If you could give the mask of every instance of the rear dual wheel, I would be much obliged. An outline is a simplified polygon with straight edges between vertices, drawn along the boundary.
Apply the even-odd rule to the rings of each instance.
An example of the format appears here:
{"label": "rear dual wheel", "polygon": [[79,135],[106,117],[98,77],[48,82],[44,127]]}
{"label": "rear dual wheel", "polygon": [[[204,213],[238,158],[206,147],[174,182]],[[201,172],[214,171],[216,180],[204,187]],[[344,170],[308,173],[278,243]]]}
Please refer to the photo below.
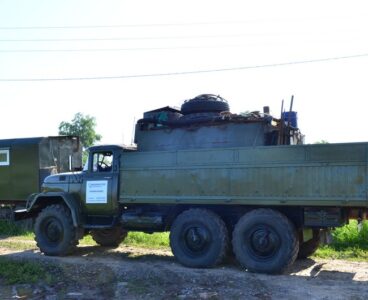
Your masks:
{"label": "rear dual wheel", "polygon": [[180,214],[175,220],[171,228],[170,235],[170,245],[173,253],[177,260],[182,264],[189,267],[199,268],[212,267],[218,264],[222,261],[226,254],[228,246],[228,232],[224,222],[218,215],[206,209],[190,209]]}
{"label": "rear dual wheel", "polygon": [[[277,211],[270,209],[257,209],[248,213],[241,217],[236,225],[232,234],[232,248],[237,260],[243,267],[252,272],[267,273],[272,274],[281,273],[287,269],[296,259],[299,249],[299,241],[295,227],[287,217]],[[221,262],[227,253],[229,247],[228,236],[228,232],[225,224],[220,217],[211,211],[204,209],[190,209],[179,215],[172,225],[170,236],[170,244],[175,257],[184,265],[190,267],[212,267]]]}
{"label": "rear dual wheel", "polygon": [[277,211],[270,209],[258,209],[248,212],[240,218],[234,229],[232,241],[233,250],[238,261],[243,267],[252,272],[267,273],[272,274],[281,273],[289,267],[295,260],[297,256],[299,248],[299,240],[294,226],[287,217]]}

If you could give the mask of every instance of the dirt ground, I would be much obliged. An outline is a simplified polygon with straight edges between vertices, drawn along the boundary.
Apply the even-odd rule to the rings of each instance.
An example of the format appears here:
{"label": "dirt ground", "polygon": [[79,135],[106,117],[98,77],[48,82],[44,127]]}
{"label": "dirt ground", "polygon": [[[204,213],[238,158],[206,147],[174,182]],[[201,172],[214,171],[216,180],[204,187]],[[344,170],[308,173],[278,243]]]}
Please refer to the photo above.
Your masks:
{"label": "dirt ground", "polygon": [[41,283],[8,285],[0,281],[0,299],[45,299],[49,300],[62,299],[368,299],[368,262],[354,262],[338,260],[315,260],[309,259],[297,261],[292,268],[285,275],[267,275],[250,273],[240,268],[234,261],[230,260],[224,264],[212,269],[189,269],[178,264],[169,250],[153,250],[131,247],[123,245],[116,249],[112,249],[95,246],[78,247],[77,252],[67,257],[48,257],[43,255],[35,249],[22,251],[0,247],[0,255],[18,260],[26,260],[37,261],[48,267],[54,277],[54,283],[50,284]]}

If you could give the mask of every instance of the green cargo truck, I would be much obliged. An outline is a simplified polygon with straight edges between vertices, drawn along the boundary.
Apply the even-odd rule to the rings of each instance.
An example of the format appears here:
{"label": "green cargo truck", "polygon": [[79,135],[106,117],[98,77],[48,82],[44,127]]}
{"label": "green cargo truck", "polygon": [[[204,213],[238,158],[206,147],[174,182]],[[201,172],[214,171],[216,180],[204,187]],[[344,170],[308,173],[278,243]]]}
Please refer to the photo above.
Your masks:
{"label": "green cargo truck", "polygon": [[[170,244],[174,255],[181,264],[191,267],[211,267],[220,263],[232,251],[241,265],[250,271],[268,273],[280,273],[292,264],[297,257],[308,257],[318,248],[320,231],[346,224],[350,218],[364,220],[368,206],[368,143],[301,145],[300,133],[290,120],[271,118],[267,113],[244,116],[217,114],[210,110],[224,109],[220,104],[212,105],[217,99],[208,98],[192,109],[199,109],[208,99],[210,114],[196,111],[197,116],[179,121],[168,120],[181,112],[168,107],[149,112],[148,118],[138,121],[136,137],[149,136],[149,130],[157,137],[142,148],[130,148],[113,145],[97,146],[89,148],[89,159],[83,171],[49,176],[45,179],[41,192],[29,198],[26,210],[17,212],[18,218],[32,217],[36,218],[35,233],[38,248],[47,255],[65,255],[72,252],[84,234],[90,233],[96,242],[103,246],[117,246],[125,237],[128,231],[158,232],[170,230]],[[166,140],[179,135],[198,143],[198,147],[177,141],[176,151]],[[245,136],[253,135],[252,139],[244,138],[239,146],[233,146],[241,134],[229,135],[229,128],[235,131],[238,124]],[[200,133],[206,131],[206,148],[200,145]],[[262,145],[254,145],[254,140],[263,141]]]}

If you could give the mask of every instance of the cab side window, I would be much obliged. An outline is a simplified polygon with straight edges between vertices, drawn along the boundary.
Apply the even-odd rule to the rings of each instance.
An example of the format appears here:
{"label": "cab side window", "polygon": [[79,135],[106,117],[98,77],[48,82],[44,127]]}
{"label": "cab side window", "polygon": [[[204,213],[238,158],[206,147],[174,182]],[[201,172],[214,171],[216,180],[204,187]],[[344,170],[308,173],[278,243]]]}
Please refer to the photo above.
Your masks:
{"label": "cab side window", "polygon": [[112,171],[113,163],[113,153],[111,152],[97,152],[93,154],[92,171],[95,172],[110,172]]}

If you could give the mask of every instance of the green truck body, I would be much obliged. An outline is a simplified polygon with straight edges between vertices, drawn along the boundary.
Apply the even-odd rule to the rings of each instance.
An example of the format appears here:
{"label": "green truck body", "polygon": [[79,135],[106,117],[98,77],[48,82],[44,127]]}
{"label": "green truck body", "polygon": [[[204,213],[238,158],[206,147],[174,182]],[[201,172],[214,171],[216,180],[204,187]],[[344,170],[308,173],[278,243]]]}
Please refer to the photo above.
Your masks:
{"label": "green truck body", "polygon": [[[364,220],[368,207],[368,143],[301,145],[300,131],[282,118],[278,120],[267,115],[251,114],[245,117],[236,115],[197,112],[210,102],[210,109],[229,109],[222,101],[200,97],[180,111],[168,107],[147,113],[146,118],[137,122],[138,136],[144,147],[130,148],[113,145],[96,146],[89,148],[89,159],[83,171],[53,175],[46,178],[42,187],[42,192],[30,196],[25,210],[16,212],[17,219],[33,217],[35,221],[35,233],[37,244],[42,252],[48,255],[64,255],[72,252],[84,234],[90,234],[97,243],[104,246],[117,246],[126,236],[128,231],[141,231],[149,233],[160,231],[170,231],[170,244],[174,255],[183,265],[191,267],[211,267],[220,263],[227,254],[233,253],[240,264],[250,271],[268,273],[280,273],[289,267],[297,257],[304,258],[312,254],[318,247],[321,233],[331,228],[344,225],[352,218]],[[234,147],[242,133],[253,138],[242,138],[239,146]],[[201,135],[206,131],[206,146],[201,145]],[[196,111],[191,115],[181,117],[180,112]],[[185,142],[176,140],[185,133]],[[234,134],[229,134],[228,130],[239,130]],[[192,138],[193,144],[186,145]]]}
{"label": "green truck body", "polygon": [[[106,246],[116,246],[123,240],[128,231],[141,231],[149,233],[159,231],[171,231],[171,246],[175,255],[182,264],[192,267],[208,267],[219,263],[231,247],[240,263],[250,271],[270,273],[279,273],[289,266],[298,256],[302,258],[311,255],[318,247],[320,233],[324,230],[346,224],[350,218],[364,219],[368,208],[368,143],[351,143],[347,144],[335,144],[249,147],[214,149],[141,152],[116,146],[96,146],[89,149],[89,161],[84,171],[50,176],[44,181],[42,193],[31,195],[26,210],[17,214],[36,218],[36,240],[42,252],[51,255],[63,255],[69,253],[71,249],[84,234],[90,233],[97,243]],[[105,157],[109,158],[107,165],[98,167]],[[244,244],[252,248],[249,254]],[[71,240],[64,240],[68,232]],[[216,251],[211,248],[212,243],[216,246]],[[247,232],[248,226],[253,231]]]}
{"label": "green truck body", "polygon": [[368,143],[352,143],[348,144],[329,144],[240,148],[190,150],[163,152],[143,152],[123,153],[121,157],[119,196],[119,201],[123,204],[131,203],[182,204],[266,205],[287,206],[320,206],[363,207],[368,206],[368,155]]}

